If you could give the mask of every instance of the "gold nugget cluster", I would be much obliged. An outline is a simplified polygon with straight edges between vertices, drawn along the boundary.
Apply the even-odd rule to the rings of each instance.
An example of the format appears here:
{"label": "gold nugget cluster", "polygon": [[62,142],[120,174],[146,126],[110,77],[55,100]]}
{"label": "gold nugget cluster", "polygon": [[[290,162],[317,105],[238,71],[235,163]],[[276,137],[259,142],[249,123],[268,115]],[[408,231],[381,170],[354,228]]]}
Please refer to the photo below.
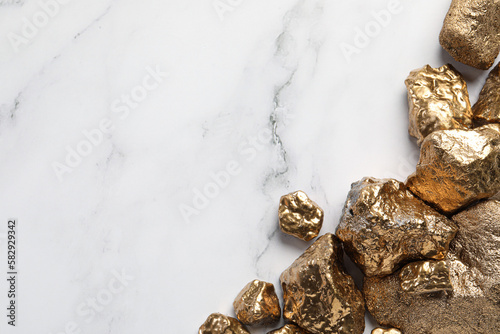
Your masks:
{"label": "gold nugget cluster", "polygon": [[[283,295],[283,317],[287,323],[267,334],[363,334],[365,326],[365,306],[381,327],[372,330],[372,334],[457,334],[500,333],[500,64],[491,71],[475,105],[471,108],[466,83],[461,74],[449,64],[435,69],[428,65],[411,72],[405,82],[408,91],[409,113],[409,132],[420,146],[420,158],[415,172],[404,182],[391,179],[364,178],[352,184],[335,234],[327,233],[318,238],[279,276]],[[481,69],[490,68],[500,50],[500,0],[453,0],[440,35],[440,43],[456,60]],[[273,284],[254,279],[242,289],[233,304],[237,319],[217,313],[211,314],[199,330],[199,334],[250,334],[245,326],[276,325],[281,318],[280,301]],[[306,241],[317,238],[323,225],[324,211],[301,190],[281,197],[278,210],[279,227],[285,233]],[[344,251],[365,275],[361,292],[345,269],[343,261]]]}

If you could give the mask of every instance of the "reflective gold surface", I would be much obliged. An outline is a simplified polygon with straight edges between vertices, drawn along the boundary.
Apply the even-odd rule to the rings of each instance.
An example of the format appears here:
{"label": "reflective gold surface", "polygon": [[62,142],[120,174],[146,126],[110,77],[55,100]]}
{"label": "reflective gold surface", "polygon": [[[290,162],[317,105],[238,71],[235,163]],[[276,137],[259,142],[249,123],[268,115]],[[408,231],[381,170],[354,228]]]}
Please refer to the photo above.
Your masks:
{"label": "reflective gold surface", "polygon": [[412,71],[405,81],[408,92],[409,114],[409,132],[420,144],[427,135],[437,130],[454,129],[466,129],[472,127],[472,112],[468,94],[467,85],[461,74],[450,65],[445,65],[439,68],[433,68],[427,65],[420,69]]}
{"label": "reflective gold surface", "polygon": [[445,213],[452,213],[478,200],[490,197],[500,191],[500,124],[491,124],[471,130],[447,130],[434,132],[427,137],[422,144],[420,158],[416,172],[407,179],[407,187],[416,195]]}
{"label": "reflective gold surface", "polygon": [[449,269],[446,261],[420,261],[411,263],[402,268],[399,275],[400,277],[402,290],[411,293],[429,293],[450,290],[452,290],[452,287],[449,275]]}
{"label": "reflective gold surface", "polygon": [[198,334],[250,334],[238,320],[234,318],[223,315],[219,313],[212,313],[207,319],[204,323],[199,329]]}
{"label": "reflective gold surface", "polygon": [[443,48],[456,60],[465,64],[484,70],[491,67],[500,50],[500,1],[496,0],[453,0],[444,22],[440,35],[440,42]]}
{"label": "reflective gold surface", "polygon": [[381,278],[375,277],[365,278],[364,291],[368,310],[381,325],[400,328],[404,334],[442,334],[446,333],[457,334],[498,333],[500,328],[500,201],[486,201],[478,204],[454,216],[453,219],[459,227],[456,237],[451,244],[446,261],[449,267],[452,290],[425,294],[416,294],[405,291],[401,288],[399,273]]}
{"label": "reflective gold surface", "polygon": [[279,224],[282,231],[289,234],[306,241],[312,240],[313,238],[317,237],[321,229],[323,221],[323,211],[315,202],[311,201],[305,193],[301,191],[298,191],[282,196],[280,200],[279,211]]}
{"label": "reflective gold surface", "polygon": [[376,328],[372,330],[371,334],[401,334],[401,331],[397,329],[394,328],[390,329]]}
{"label": "reflective gold surface", "polygon": [[367,276],[391,274],[402,265],[410,261],[425,259],[444,259],[450,243],[456,232],[456,227],[453,222],[427,205],[412,194],[403,183],[392,179],[386,179],[364,178],[351,186],[336,233],[339,238],[343,243],[345,251]]}
{"label": "reflective gold surface", "polygon": [[475,121],[481,123],[493,123],[491,122],[500,123],[500,62],[490,73],[480,93],[479,98],[473,108],[473,113]]}
{"label": "reflective gold surface", "polygon": [[242,323],[246,325],[256,325],[271,324],[280,320],[281,316],[281,309],[279,304],[279,300],[276,294],[273,284],[258,280],[254,280],[246,285],[238,295],[233,304],[234,309],[238,319]]}
{"label": "reflective gold surface", "polygon": [[270,334],[307,334],[306,332],[301,329],[297,326],[292,324],[288,324],[281,328],[267,333]]}
{"label": "reflective gold surface", "polygon": [[300,327],[313,334],[362,334],[364,330],[364,320],[365,308],[362,294],[355,285],[352,277],[345,272],[342,262],[342,247],[336,237],[331,234],[325,234],[317,240],[287,269],[281,275],[280,279],[284,296],[284,318],[295,323]]}

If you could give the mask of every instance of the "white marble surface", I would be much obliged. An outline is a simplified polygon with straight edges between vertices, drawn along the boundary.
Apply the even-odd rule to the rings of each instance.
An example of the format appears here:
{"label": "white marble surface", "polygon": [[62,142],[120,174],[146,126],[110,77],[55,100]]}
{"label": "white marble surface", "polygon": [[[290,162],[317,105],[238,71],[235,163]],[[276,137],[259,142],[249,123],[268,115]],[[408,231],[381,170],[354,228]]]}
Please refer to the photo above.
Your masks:
{"label": "white marble surface", "polygon": [[[66,0],[49,7],[55,0],[0,0],[0,128],[1,278],[1,333],[71,333],[116,334],[151,333],[192,334],[212,311],[232,314],[232,300],[247,282],[257,277],[278,284],[279,274],[310,245],[282,234],[277,228],[277,204],[281,195],[301,188],[326,210],[322,233],[334,232],[350,183],[364,176],[405,178],[414,168],[418,153],[407,133],[407,108],[404,81],[409,71],[429,63],[435,67],[451,61],[468,78],[472,102],[476,99],[486,74],[455,63],[439,47],[438,34],[450,1],[401,1],[396,7],[383,0],[219,0]],[[16,328],[6,325],[5,238],[7,218],[18,218],[18,315]],[[372,37],[347,58],[341,48],[353,45],[358,29],[372,28]],[[373,11],[393,9],[393,13],[384,27],[373,26]],[[214,187],[212,176],[233,172]],[[197,192],[209,191],[211,198],[202,200]],[[367,334],[375,323],[367,317]],[[260,327],[252,333],[266,333]],[[359,273],[350,268],[359,282]]]}

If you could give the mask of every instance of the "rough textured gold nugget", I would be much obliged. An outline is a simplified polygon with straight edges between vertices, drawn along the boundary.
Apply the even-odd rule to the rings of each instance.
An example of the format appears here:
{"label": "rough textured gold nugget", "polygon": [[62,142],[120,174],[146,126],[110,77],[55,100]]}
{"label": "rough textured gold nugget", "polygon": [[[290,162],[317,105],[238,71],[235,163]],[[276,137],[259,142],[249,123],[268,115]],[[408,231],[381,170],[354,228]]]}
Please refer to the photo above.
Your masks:
{"label": "rough textured gold nugget", "polygon": [[444,21],[443,27],[441,31],[439,39],[442,46],[455,60],[474,67],[485,70],[491,67],[499,53],[500,49],[500,1],[496,0],[453,0]]}
{"label": "rough textured gold nugget", "polygon": [[323,223],[323,210],[302,191],[298,191],[282,196],[280,200],[279,211],[279,223],[280,227],[283,232],[294,236],[305,241],[309,241],[318,236]]}
{"label": "rough textured gold nugget", "polygon": [[475,201],[491,197],[500,191],[500,124],[491,124],[470,130],[449,130],[437,131],[429,135],[422,144],[420,159],[415,173],[408,178],[407,183],[408,188],[417,196],[445,213],[453,213]]}
{"label": "rough textured gold nugget", "polygon": [[233,304],[234,309],[238,319],[242,323],[246,325],[261,325],[274,323],[280,320],[281,316],[281,310],[278,297],[277,296],[273,284],[258,280],[254,280],[246,285],[238,295]]}
{"label": "rough textured gold nugget", "polygon": [[325,234],[317,240],[287,269],[281,275],[280,279],[284,296],[284,318],[296,324],[303,329],[313,334],[362,334],[365,326],[364,320],[365,308],[363,296],[356,286],[351,276],[345,272],[342,262],[342,246],[336,237],[331,234]]}
{"label": "rough textured gold nugget", "polygon": [[409,132],[420,144],[426,136],[433,132],[438,130],[455,129],[469,129],[472,125],[472,112],[468,94],[467,85],[461,74],[450,65],[445,65],[439,68],[433,68],[427,65],[420,69],[412,71],[405,81],[408,92],[409,114]]}
{"label": "rough textured gold nugget", "polygon": [[[459,230],[456,237],[450,246],[450,251],[445,261],[449,268],[452,291],[442,291],[430,293],[416,294],[406,291],[402,287],[401,277],[399,273],[384,277],[366,277],[364,284],[364,292],[368,310],[381,325],[400,328],[405,334],[459,334],[498,333],[500,328],[500,254],[498,248],[500,240],[500,202],[491,200],[476,205],[454,216],[453,220],[458,224]],[[432,281],[431,277],[423,281]]]}
{"label": "rough textured gold nugget", "polygon": [[473,108],[473,113],[475,121],[480,124],[489,123],[500,123],[500,62],[490,73],[480,93],[479,98]]}
{"label": "rough textured gold nugget", "polygon": [[345,251],[367,276],[384,275],[391,274],[403,264],[408,262],[426,258],[441,260],[445,258],[449,245],[457,230],[455,224],[445,216],[430,207],[412,194],[403,183],[392,179],[386,179],[364,178],[351,186],[336,233],[339,238],[343,243]]}
{"label": "rough textured gold nugget", "polygon": [[288,324],[283,327],[279,329],[269,332],[267,333],[270,334],[307,334],[307,333],[297,326],[292,324]]}
{"label": "rough textured gold nugget", "polygon": [[198,334],[250,334],[245,328],[237,319],[223,315],[219,313],[212,313],[202,325],[199,329]]}

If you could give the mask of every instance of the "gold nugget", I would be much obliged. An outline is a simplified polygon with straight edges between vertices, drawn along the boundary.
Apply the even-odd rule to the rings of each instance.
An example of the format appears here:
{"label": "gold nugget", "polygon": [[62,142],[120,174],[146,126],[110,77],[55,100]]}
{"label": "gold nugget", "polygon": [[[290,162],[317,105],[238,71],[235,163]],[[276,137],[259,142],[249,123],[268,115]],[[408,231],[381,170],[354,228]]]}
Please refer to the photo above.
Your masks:
{"label": "gold nugget", "polygon": [[449,269],[446,261],[420,261],[411,263],[402,268],[399,275],[401,280],[401,287],[403,291],[414,293],[428,293],[452,290],[449,274]]}
{"label": "gold nugget", "polygon": [[390,329],[376,328],[372,330],[371,334],[402,334],[400,330],[394,328]]}
{"label": "gold nugget", "polygon": [[237,319],[223,315],[219,313],[214,313],[209,316],[205,322],[199,329],[198,334],[250,334],[245,328]]}
{"label": "gold nugget", "polygon": [[490,200],[475,205],[452,217],[459,227],[457,235],[450,246],[450,250],[445,261],[449,269],[452,292],[443,291],[425,294],[416,294],[403,290],[399,273],[384,277],[366,277],[363,288],[368,310],[381,325],[400,328],[405,334],[439,334],[446,333],[461,334],[498,333],[500,326],[500,254],[498,250],[500,245],[500,201]]}
{"label": "gold nugget", "polygon": [[307,334],[306,332],[301,329],[297,326],[292,324],[288,324],[281,328],[267,333],[270,334]]}
{"label": "gold nugget", "polygon": [[254,280],[246,285],[236,298],[233,304],[234,309],[238,319],[242,323],[246,325],[261,325],[274,323],[280,320],[281,314],[281,309],[279,304],[279,300],[276,294],[273,284],[257,280]]}
{"label": "gold nugget", "polygon": [[496,0],[453,0],[444,21],[443,27],[440,34],[440,42],[442,46],[455,60],[474,67],[485,70],[491,67],[499,53],[500,47],[500,2]]}
{"label": "gold nugget", "polygon": [[480,93],[479,98],[473,109],[474,120],[477,122],[482,124],[487,123],[500,123],[500,62],[489,74],[485,84]]}
{"label": "gold nugget", "polygon": [[420,158],[416,172],[407,179],[407,187],[416,195],[445,213],[452,213],[478,200],[491,197],[500,191],[500,124],[491,124],[471,130],[447,130],[434,132],[427,137],[422,144]]}
{"label": "gold nugget", "polygon": [[402,182],[391,179],[364,178],[360,181],[353,183],[345,204],[340,222],[337,228],[336,234],[343,243],[345,251],[367,276],[384,275],[391,274],[403,264],[411,261],[423,259],[430,259],[443,260],[448,250],[449,244],[455,235],[457,228],[453,222],[427,205],[411,193]]}
{"label": "gold nugget", "polygon": [[297,191],[286,195],[282,196],[280,200],[279,211],[279,224],[282,231],[303,240],[308,241],[318,236],[322,226],[323,220],[323,210],[302,191]]}
{"label": "gold nugget", "polygon": [[342,262],[342,246],[336,237],[331,234],[326,234],[318,239],[287,269],[281,275],[280,279],[284,296],[284,318],[295,323],[304,330],[313,334],[362,334],[364,330],[364,317],[365,309],[363,296],[354,283],[352,277],[345,272]]}
{"label": "gold nugget", "polygon": [[416,138],[419,145],[427,135],[437,130],[454,129],[466,129],[472,127],[472,112],[468,94],[467,85],[461,74],[448,64],[438,68],[433,68],[427,65],[420,69],[412,71],[405,82],[408,92],[409,114],[409,134]]}

